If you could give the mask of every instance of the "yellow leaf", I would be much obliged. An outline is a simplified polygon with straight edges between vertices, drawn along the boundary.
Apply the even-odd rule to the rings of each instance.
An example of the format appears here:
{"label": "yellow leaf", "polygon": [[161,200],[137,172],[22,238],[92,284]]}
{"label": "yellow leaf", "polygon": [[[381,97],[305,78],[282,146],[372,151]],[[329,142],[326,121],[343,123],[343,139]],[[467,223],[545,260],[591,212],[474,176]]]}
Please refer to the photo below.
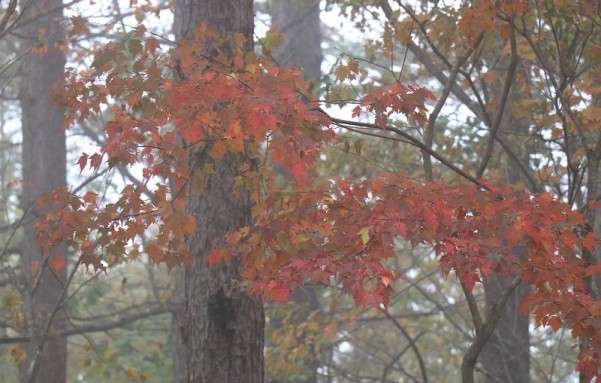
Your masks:
{"label": "yellow leaf", "polygon": [[25,317],[24,313],[20,312],[18,312],[13,315],[13,317],[11,321],[11,325],[15,331],[20,331],[22,326],[25,322]]}
{"label": "yellow leaf", "polygon": [[346,66],[341,66],[343,65],[339,66],[334,69],[334,73],[340,82],[344,81],[349,75],[350,71],[348,67]]}
{"label": "yellow leaf", "polygon": [[24,360],[25,360],[27,355],[19,345],[12,347],[10,351],[12,357],[15,364],[18,364]]}
{"label": "yellow leaf", "polygon": [[283,36],[280,32],[273,29],[270,29],[266,34],[265,38],[260,39],[260,44],[262,49],[262,53],[267,56],[271,54],[274,50],[280,46],[283,40]]}

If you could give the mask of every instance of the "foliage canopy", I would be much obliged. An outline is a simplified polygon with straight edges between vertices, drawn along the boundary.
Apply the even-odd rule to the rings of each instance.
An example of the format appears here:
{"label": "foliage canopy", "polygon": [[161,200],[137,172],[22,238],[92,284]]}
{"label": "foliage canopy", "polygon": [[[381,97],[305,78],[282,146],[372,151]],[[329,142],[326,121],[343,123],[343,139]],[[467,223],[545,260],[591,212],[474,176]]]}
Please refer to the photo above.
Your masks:
{"label": "foliage canopy", "polygon": [[[206,177],[214,171],[211,163],[189,165],[190,150],[208,152],[214,161],[224,161],[233,153],[248,153],[253,160],[240,166],[235,186],[252,192],[254,225],[229,233],[225,246],[216,246],[207,261],[212,264],[239,257],[249,293],[285,300],[306,280],[341,286],[359,304],[385,309],[395,279],[403,278],[403,270],[388,269],[386,261],[396,256],[394,239],[405,238],[412,246],[427,245],[437,254],[443,275],[453,272],[468,292],[495,272],[511,281],[509,285],[530,284],[534,289],[522,302],[522,311],[534,313],[537,326],[568,327],[574,336],[586,340],[580,350],[578,368],[590,378],[601,376],[601,303],[592,296],[588,281],[599,272],[600,265],[590,260],[597,241],[589,220],[562,199],[536,187],[533,195],[486,180],[483,175],[491,155],[487,150],[475,173],[459,166],[428,144],[393,123],[400,115],[426,136],[443,104],[439,103],[430,111],[426,104],[438,100],[428,89],[398,81],[372,90],[361,98],[347,121],[330,116],[322,100],[312,98],[299,72],[274,66],[270,58],[244,52],[243,37],[233,34],[222,40],[202,25],[192,38],[167,51],[140,26],[123,41],[110,43],[97,52],[90,70],[68,73],[64,88],[57,88],[56,102],[68,111],[67,126],[79,119],[98,118],[109,104],[111,118],[104,126],[106,144],[96,153],[83,153],[78,162],[81,171],[103,167],[141,167],[145,184],[125,186],[116,200],[102,205],[93,191],[81,195],[58,190],[40,202],[51,209],[39,224],[39,240],[46,252],[65,239],[80,253],[79,263],[102,270],[104,257],[136,257],[145,252],[153,262],[171,267],[188,261],[186,235],[201,229],[183,211],[186,194],[207,189]],[[547,48],[532,23],[572,22],[579,26],[569,30],[575,37],[589,23],[592,31],[598,18],[589,2],[557,2],[556,8],[536,17],[538,2],[522,1],[500,2],[481,1],[434,15],[462,38],[446,45],[457,53],[442,98],[447,98],[465,61],[486,44],[501,44],[501,57],[515,69],[516,61],[544,62]],[[345,145],[341,128],[362,129],[395,135],[420,149],[428,160],[432,156],[464,180],[451,182],[420,182],[398,173],[384,173],[357,182],[342,178],[316,179],[312,169],[325,158],[327,145]],[[585,156],[599,158],[598,107],[594,106],[598,86],[591,77],[555,86],[555,114],[539,116],[540,129],[549,132],[552,139],[581,139]],[[402,38],[409,23],[398,10],[382,7],[388,21],[380,46],[392,50],[389,39]],[[366,75],[356,59],[350,59],[335,69],[338,82],[353,81]],[[541,86],[538,78],[544,67],[531,65],[532,82],[521,85],[532,87]],[[474,318],[476,332],[492,331],[482,319]],[[433,28],[424,34],[440,43],[444,33]],[[74,19],[74,33],[87,31],[83,19]],[[142,246],[141,239],[149,229],[155,231],[154,239]],[[582,52],[585,62],[594,61],[599,51]],[[490,120],[490,142],[494,142],[498,123]],[[524,101],[540,108],[544,101],[534,98]],[[502,118],[503,104],[492,104]],[[51,266],[58,269],[65,267],[57,258]],[[584,210],[595,210],[596,202],[590,201]],[[493,72],[481,81],[496,82]],[[559,60],[559,70],[572,68]],[[291,176],[281,183],[281,170]],[[575,88],[579,86],[586,92],[577,97]],[[349,9],[360,20],[358,7]],[[516,73],[509,74],[507,83],[511,85]],[[517,248],[526,252],[527,256],[518,256]],[[431,28],[425,21],[418,27]]]}

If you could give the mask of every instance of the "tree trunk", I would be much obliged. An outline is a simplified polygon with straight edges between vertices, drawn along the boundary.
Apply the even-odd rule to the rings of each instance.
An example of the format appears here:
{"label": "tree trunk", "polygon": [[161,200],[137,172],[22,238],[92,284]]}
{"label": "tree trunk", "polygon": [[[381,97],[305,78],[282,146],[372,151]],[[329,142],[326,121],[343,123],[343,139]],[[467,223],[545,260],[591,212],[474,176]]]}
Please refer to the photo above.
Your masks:
{"label": "tree trunk", "polygon": [[[509,297],[503,313],[493,333],[483,350],[480,359],[484,371],[486,375],[482,381],[486,383],[526,383],[530,382],[529,370],[530,366],[529,335],[529,317],[518,312],[519,304],[523,296],[529,293],[529,286],[522,282]],[[487,302],[495,302],[506,288],[508,281],[501,281],[494,273],[489,280],[487,295]],[[486,308],[490,311],[490,305]]]}
{"label": "tree trunk", "polygon": [[[264,318],[262,301],[247,295],[239,283],[240,266],[235,258],[231,263],[208,267],[207,256],[214,243],[222,243],[227,233],[252,224],[251,212],[252,202],[248,191],[233,195],[234,178],[239,175],[239,168],[243,163],[254,165],[247,154],[229,154],[221,161],[213,161],[205,150],[190,153],[190,161],[196,164],[195,168],[202,168],[204,164],[211,162],[215,172],[206,179],[204,192],[189,190],[186,208],[197,220],[197,231],[189,240],[189,246],[192,256],[191,264],[185,269],[185,322],[182,329],[187,356],[187,382],[218,383],[263,383],[263,338]],[[222,36],[230,32],[242,33],[246,38],[248,51],[253,47],[253,11],[252,0],[181,0],[176,2],[174,30],[177,39],[191,36],[193,28],[202,23]]]}
{"label": "tree trunk", "polygon": [[278,65],[290,68],[303,68],[304,77],[309,80],[318,80],[321,76],[321,64],[322,58],[320,13],[318,0],[271,0],[269,11],[272,17],[272,26],[283,35],[282,45],[272,54]]}
{"label": "tree trunk", "polygon": [[[24,22],[18,33],[21,39],[21,49],[25,55],[22,61],[19,99],[22,113],[22,163],[23,189],[21,203],[25,215],[21,257],[23,274],[29,296],[25,297],[28,335],[34,337],[25,347],[28,357],[20,366],[22,380],[27,381],[60,383],[66,381],[66,366],[67,354],[66,337],[54,337],[46,341],[38,362],[37,378],[32,379],[30,368],[39,342],[40,331],[47,321],[48,316],[58,303],[65,279],[65,268],[58,275],[44,263],[44,258],[40,246],[35,242],[36,231],[35,227],[36,219],[43,213],[35,202],[41,194],[66,186],[66,153],[62,111],[49,107],[49,98],[54,84],[62,79],[66,60],[61,48],[64,44],[63,7],[62,0],[24,1],[22,7]],[[60,245],[51,256],[67,256],[65,247]],[[36,281],[41,271],[41,277],[37,286]]]}
{"label": "tree trunk", "polygon": [[[284,67],[302,69],[304,78],[309,81],[319,81],[321,74],[322,51],[321,46],[321,29],[319,0],[271,0],[269,7],[269,12],[272,18],[272,27],[283,34],[282,44],[272,54],[277,64]],[[292,295],[291,300],[297,313],[292,317],[306,319],[312,312],[321,310],[315,284],[307,283]],[[305,366],[301,374],[302,378],[297,378],[297,383],[314,383],[318,382],[317,373],[320,362],[319,354],[311,345],[310,350],[304,361]],[[278,317],[270,321],[272,328],[281,327],[284,318]],[[284,174],[287,178],[292,176],[288,174]],[[277,169],[284,173],[284,169]]]}
{"label": "tree trunk", "polygon": [[173,277],[175,281],[175,296],[176,304],[178,309],[172,313],[171,324],[171,339],[173,366],[173,383],[185,383],[187,380],[187,361],[186,346],[183,337],[183,332],[185,321],[185,277],[183,269],[180,269],[175,272]]}
{"label": "tree trunk", "polygon": [[[529,320],[528,315],[521,315],[518,310],[519,304],[523,297],[529,293],[529,286],[521,283],[510,296],[503,314],[498,323],[494,332],[481,353],[481,361],[483,370],[488,373],[483,380],[486,383],[496,383],[500,381],[508,383],[530,383],[530,343]],[[515,118],[512,112],[512,105],[519,105],[522,97],[514,83],[509,96],[508,104],[505,111],[501,130],[507,132],[515,132],[519,138],[528,133],[528,120]],[[489,280],[486,300],[488,309],[502,295],[509,281],[502,281],[494,274]],[[518,170],[518,165],[511,159],[506,159],[510,165],[506,171],[507,177],[506,182],[514,185],[520,182],[527,184]],[[530,157],[529,146],[521,142],[515,142],[515,148],[521,149],[518,153],[521,162],[527,165]],[[491,85],[490,94],[502,94],[502,83],[496,82]],[[528,257],[524,250],[517,250],[520,257]],[[503,79],[503,72],[498,76]]]}

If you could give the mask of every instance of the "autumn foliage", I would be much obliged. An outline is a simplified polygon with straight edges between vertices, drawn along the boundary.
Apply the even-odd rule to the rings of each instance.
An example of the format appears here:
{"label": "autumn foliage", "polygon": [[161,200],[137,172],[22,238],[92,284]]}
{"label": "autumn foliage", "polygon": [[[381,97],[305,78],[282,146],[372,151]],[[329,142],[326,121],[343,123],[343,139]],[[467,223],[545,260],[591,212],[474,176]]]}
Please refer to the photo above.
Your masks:
{"label": "autumn foliage", "polygon": [[[254,160],[241,166],[235,184],[252,192],[254,225],[229,234],[226,247],[214,248],[207,262],[227,262],[237,254],[243,263],[243,275],[251,293],[284,301],[301,284],[307,280],[340,286],[359,304],[385,309],[394,281],[403,278],[403,270],[387,268],[387,260],[396,256],[394,239],[406,239],[413,246],[430,246],[438,257],[442,275],[453,274],[469,290],[495,272],[513,281],[516,277],[532,286],[532,293],[522,301],[522,311],[534,313],[537,326],[549,326],[556,331],[562,326],[570,328],[574,337],[587,337],[589,346],[581,350],[579,367],[589,376],[599,376],[601,356],[601,303],[592,299],[583,282],[600,270],[598,265],[586,265],[581,251],[591,251],[597,242],[579,213],[546,193],[531,195],[481,180],[474,184],[420,183],[395,173],[353,183],[344,179],[317,179],[313,173],[315,163],[322,160],[326,145],[339,142],[337,124],[307,92],[307,85],[296,72],[271,65],[271,59],[242,53],[240,36],[232,35],[222,42],[203,26],[196,31],[195,38],[165,53],[155,38],[147,38],[141,26],[122,43],[110,43],[97,52],[90,70],[68,73],[64,89],[57,89],[56,101],[69,112],[67,125],[79,120],[110,117],[104,127],[106,143],[98,152],[82,154],[77,164],[81,171],[133,166],[143,172],[144,185],[126,185],[112,202],[101,203],[93,191],[80,195],[62,191],[44,197],[43,205],[56,207],[39,224],[39,239],[48,254],[52,246],[65,239],[80,255],[80,264],[98,269],[115,260],[146,254],[155,263],[172,267],[186,262],[189,256],[184,237],[198,229],[193,219],[183,213],[186,192],[201,192],[213,170],[211,163],[189,164],[189,149],[207,151],[214,161],[226,160],[231,153],[249,153]],[[421,125],[428,123],[425,102],[435,97],[423,88],[399,83],[366,96],[352,114],[359,124],[362,116],[375,117],[373,126],[386,131],[388,118],[399,113]],[[360,74],[353,63],[336,71],[341,80]],[[202,43],[219,52],[215,55],[203,55]]]}

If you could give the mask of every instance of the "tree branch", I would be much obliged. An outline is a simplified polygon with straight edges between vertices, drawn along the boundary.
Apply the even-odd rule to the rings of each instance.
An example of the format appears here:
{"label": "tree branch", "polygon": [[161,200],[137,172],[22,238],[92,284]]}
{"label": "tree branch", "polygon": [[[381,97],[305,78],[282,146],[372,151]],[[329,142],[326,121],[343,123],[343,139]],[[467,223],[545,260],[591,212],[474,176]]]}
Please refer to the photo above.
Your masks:
{"label": "tree branch", "polygon": [[427,153],[436,159],[444,165],[462,177],[480,187],[487,189],[486,185],[482,184],[477,178],[467,173],[455,165],[448,159],[444,157],[440,154],[433,150],[416,138],[406,133],[399,129],[389,126],[384,129],[375,124],[335,118],[330,116],[324,110],[318,109],[327,115],[333,123],[342,128],[353,127],[361,127],[379,130],[387,130],[399,135],[407,140],[412,145]]}
{"label": "tree branch", "polygon": [[421,375],[422,375],[423,383],[428,383],[427,372],[426,367],[420,352],[414,340],[400,323],[385,310],[384,309],[384,314],[402,334],[406,339],[408,341],[411,348],[414,352],[419,364]]}
{"label": "tree branch", "polygon": [[514,80],[518,62],[516,36],[515,28],[511,26],[510,27],[511,61],[506,75],[504,87],[502,93],[499,107],[497,110],[494,121],[489,132],[489,137],[485,153],[476,174],[477,178],[482,178],[492,154],[494,146],[494,142],[496,139],[497,132],[501,124],[506,105],[509,97],[509,93]]}
{"label": "tree branch", "polygon": [[[484,33],[481,33],[478,37],[475,44],[471,47],[461,56],[452,69],[446,84],[445,84],[441,95],[434,108],[430,114],[427,125],[424,129],[424,137],[425,143],[431,150],[433,143],[434,131],[434,127],[437,119],[452,90],[453,86],[456,82],[457,75],[461,67],[470,56],[483,39]],[[424,152],[424,165],[427,181],[432,182],[433,180],[433,174],[430,154],[428,152]]]}
{"label": "tree branch", "polygon": [[[157,315],[173,312],[177,309],[176,305],[166,304],[168,305],[161,305],[142,311],[118,318],[112,321],[79,326],[72,324],[73,327],[59,332],[48,334],[46,335],[46,339],[71,336],[97,332],[102,332],[126,326],[139,320],[148,318]],[[22,336],[18,337],[6,337],[0,338],[0,344],[10,344],[30,342],[33,337],[27,336]]]}
{"label": "tree branch", "polygon": [[521,278],[517,277],[509,283],[503,294],[499,298],[492,306],[486,322],[483,323],[481,331],[477,334],[463,358],[461,367],[462,381],[464,383],[474,383],[474,371],[477,360],[481,352],[494,330],[503,313],[503,311],[510,296],[521,282]]}

